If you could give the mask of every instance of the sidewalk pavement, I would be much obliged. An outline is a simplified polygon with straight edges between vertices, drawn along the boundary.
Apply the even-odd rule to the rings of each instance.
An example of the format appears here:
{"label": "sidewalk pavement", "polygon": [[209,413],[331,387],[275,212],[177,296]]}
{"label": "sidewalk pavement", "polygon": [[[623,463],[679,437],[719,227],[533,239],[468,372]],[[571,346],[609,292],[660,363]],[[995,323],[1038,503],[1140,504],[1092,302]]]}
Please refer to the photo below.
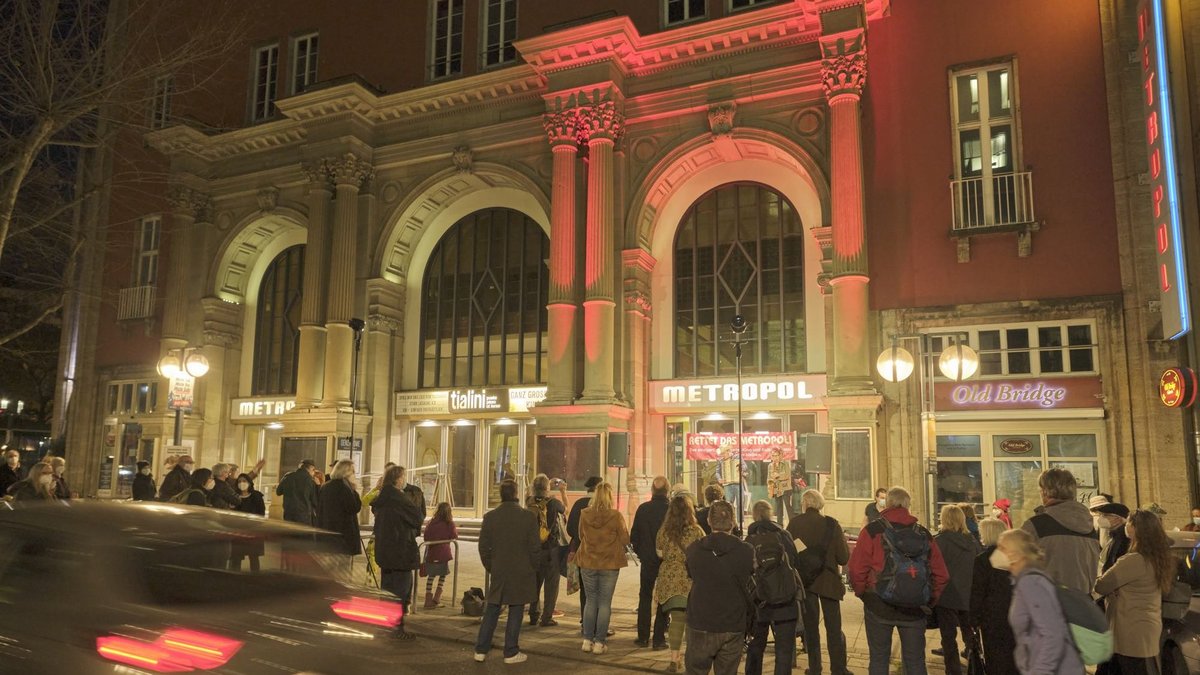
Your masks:
{"label": "sidewalk pavement", "polygon": [[[621,571],[614,597],[610,627],[617,633],[609,639],[609,652],[602,656],[587,655],[580,650],[579,617],[579,594],[567,595],[565,579],[561,579],[557,608],[565,612],[555,627],[531,627],[524,616],[520,642],[522,651],[531,654],[587,663],[603,662],[632,670],[665,673],[670,659],[668,650],[656,651],[635,646],[639,576],[636,568],[632,566]],[[473,644],[478,633],[479,619],[462,615],[459,601],[464,591],[472,587],[484,588],[484,571],[474,542],[461,541],[459,545],[457,590],[453,589],[453,573],[447,578],[443,598],[444,609],[423,610],[425,578],[417,578],[418,601],[407,623],[410,631],[420,637]],[[842,607],[843,624],[848,646],[848,669],[859,675],[867,675],[868,655],[861,601],[849,593]],[[941,658],[929,654],[928,659],[929,672],[941,675],[944,671]],[[897,636],[893,641],[892,673],[899,673],[899,642]],[[768,645],[763,669],[766,674],[772,672],[774,661],[773,646]],[[501,618],[494,640],[498,648],[502,642],[506,612]],[[940,645],[936,630],[927,633],[927,650]],[[799,653],[796,664],[797,673],[807,668],[807,656]],[[828,672],[827,652],[823,646],[824,672]],[[355,570],[361,574],[362,564],[359,560]]]}

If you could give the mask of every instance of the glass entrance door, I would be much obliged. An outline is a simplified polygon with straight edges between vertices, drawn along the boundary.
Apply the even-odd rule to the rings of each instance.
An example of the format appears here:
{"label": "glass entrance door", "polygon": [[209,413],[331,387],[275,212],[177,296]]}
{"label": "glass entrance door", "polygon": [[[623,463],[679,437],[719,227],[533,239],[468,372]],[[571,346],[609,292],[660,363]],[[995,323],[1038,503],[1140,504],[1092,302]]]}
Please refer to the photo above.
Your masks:
{"label": "glass entrance door", "polygon": [[526,462],[520,441],[522,425],[511,421],[502,421],[489,425],[488,464],[487,473],[483,478],[484,492],[487,496],[486,505],[488,509],[494,508],[500,504],[499,484],[504,480],[516,480],[521,484],[520,477],[526,473],[524,469]]}
{"label": "glass entrance door", "polygon": [[476,499],[476,465],[478,425],[473,422],[460,421],[449,427],[447,449],[444,458],[444,475],[449,484],[450,501],[454,508],[475,515]]}

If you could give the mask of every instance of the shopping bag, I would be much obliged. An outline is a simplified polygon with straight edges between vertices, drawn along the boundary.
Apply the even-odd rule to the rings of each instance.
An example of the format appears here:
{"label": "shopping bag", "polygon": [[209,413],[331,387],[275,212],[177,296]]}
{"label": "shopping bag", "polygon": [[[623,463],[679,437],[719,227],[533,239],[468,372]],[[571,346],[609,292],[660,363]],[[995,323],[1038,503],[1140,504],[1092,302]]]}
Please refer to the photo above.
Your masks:
{"label": "shopping bag", "polygon": [[567,572],[566,576],[567,586],[567,594],[572,595],[576,593],[580,590],[580,576],[579,569],[574,560],[574,552],[567,557]]}

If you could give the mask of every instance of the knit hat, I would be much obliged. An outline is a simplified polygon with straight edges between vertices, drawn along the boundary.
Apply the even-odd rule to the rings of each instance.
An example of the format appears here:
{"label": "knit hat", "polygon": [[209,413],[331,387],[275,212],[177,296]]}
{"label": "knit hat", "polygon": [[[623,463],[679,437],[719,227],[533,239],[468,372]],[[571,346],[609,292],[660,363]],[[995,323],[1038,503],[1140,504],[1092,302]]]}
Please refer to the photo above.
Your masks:
{"label": "knit hat", "polygon": [[997,499],[992,505],[1002,511],[1007,512],[1010,508],[1011,504],[1010,500],[1006,499]]}
{"label": "knit hat", "polygon": [[139,461],[135,463],[138,471],[145,468],[150,466],[150,462],[146,461]]}
{"label": "knit hat", "polygon": [[1089,510],[1094,511],[1104,505],[1112,503],[1106,496],[1099,494],[1095,494],[1089,500]]}

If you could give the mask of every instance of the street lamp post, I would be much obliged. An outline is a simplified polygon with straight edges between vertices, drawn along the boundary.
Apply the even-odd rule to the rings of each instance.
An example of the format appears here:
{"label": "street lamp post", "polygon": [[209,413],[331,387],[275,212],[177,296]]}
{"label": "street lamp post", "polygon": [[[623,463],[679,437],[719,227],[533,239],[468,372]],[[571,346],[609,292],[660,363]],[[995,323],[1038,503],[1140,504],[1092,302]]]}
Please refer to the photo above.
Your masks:
{"label": "street lamp post", "polygon": [[738,522],[739,530],[744,534],[743,522],[744,514],[743,502],[744,496],[743,458],[742,387],[742,368],[741,363],[743,342],[742,337],[747,327],[747,322],[741,314],[737,314],[732,318],[730,326],[734,336],[737,389],[737,441],[738,463]]}
{"label": "street lamp post", "polygon": [[[157,365],[158,372],[164,377],[170,380],[172,390],[176,380],[185,377],[193,380],[203,376],[209,371],[209,362],[198,347],[192,348],[185,347],[179,349],[169,350],[159,361]],[[172,391],[168,391],[168,400],[174,410],[173,446],[182,446],[183,420],[183,405],[173,405]]]}
{"label": "street lamp post", "polygon": [[359,318],[353,318],[348,321],[348,325],[352,329],[354,337],[353,346],[351,385],[351,419],[349,452],[352,460],[355,444],[355,427],[357,403],[357,389],[360,357],[363,331],[365,327],[365,321]]}

